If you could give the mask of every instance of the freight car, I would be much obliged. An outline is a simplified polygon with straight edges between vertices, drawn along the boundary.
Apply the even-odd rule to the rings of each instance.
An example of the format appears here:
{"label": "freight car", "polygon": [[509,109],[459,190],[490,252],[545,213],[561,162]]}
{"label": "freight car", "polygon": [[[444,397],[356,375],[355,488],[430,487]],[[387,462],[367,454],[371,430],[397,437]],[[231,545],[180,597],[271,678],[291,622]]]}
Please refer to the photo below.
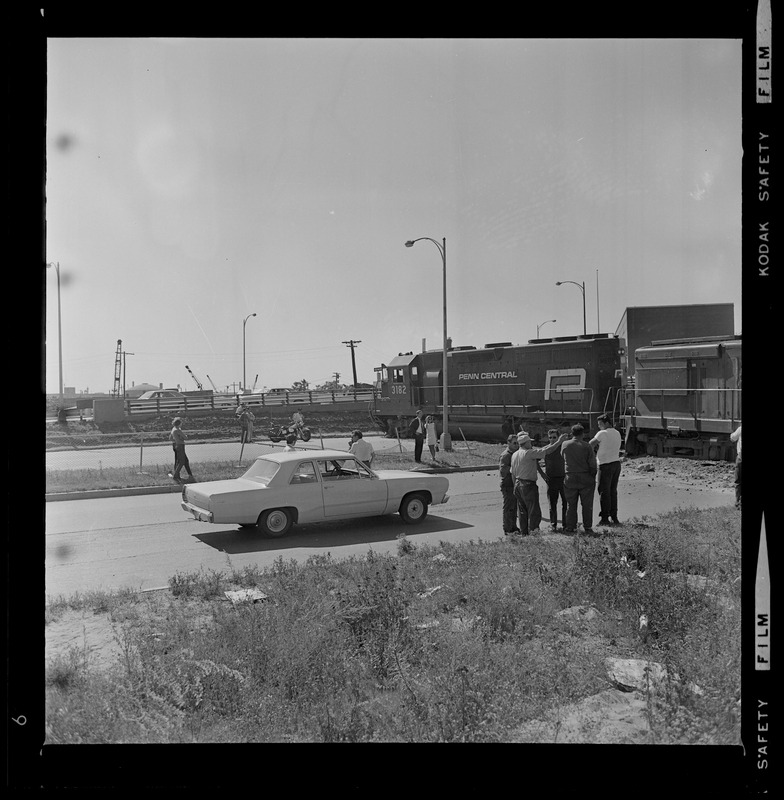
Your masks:
{"label": "freight car", "polygon": [[681,456],[714,460],[733,460],[735,450],[728,437],[741,421],[742,360],[740,335],[653,341],[650,346],[638,347],[634,353],[635,365],[634,385],[626,388],[620,397],[622,405],[621,426],[624,432],[626,455]]}
{"label": "freight car", "polygon": [[[462,437],[501,442],[513,431],[527,430],[535,439],[544,435],[549,427],[570,426],[579,422],[592,431],[596,428],[595,419],[600,414],[620,407],[619,396],[625,383],[626,357],[623,339],[606,334],[531,340],[525,345],[514,346],[509,342],[490,343],[478,348],[473,346],[449,348],[447,359],[448,416],[449,434],[453,439]],[[430,350],[419,353],[401,353],[381,368],[380,392],[371,405],[371,417],[388,436],[407,436],[407,428],[417,409],[434,415],[440,436],[443,411],[443,350]]]}

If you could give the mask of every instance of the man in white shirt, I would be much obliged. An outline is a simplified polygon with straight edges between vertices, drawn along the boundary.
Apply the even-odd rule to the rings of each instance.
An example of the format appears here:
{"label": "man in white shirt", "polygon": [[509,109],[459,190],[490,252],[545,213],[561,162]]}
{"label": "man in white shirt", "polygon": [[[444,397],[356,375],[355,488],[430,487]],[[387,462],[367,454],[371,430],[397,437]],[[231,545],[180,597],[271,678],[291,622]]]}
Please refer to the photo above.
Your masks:
{"label": "man in white shirt", "polygon": [[737,508],[741,508],[741,471],[742,467],[741,446],[742,442],[741,435],[741,425],[730,435],[730,440],[736,444],[735,484],[735,504]]}
{"label": "man in white shirt", "polygon": [[604,414],[596,418],[600,430],[588,443],[596,449],[596,458],[598,466],[598,490],[600,498],[600,512],[599,525],[618,525],[617,490],[621,470],[620,451],[622,443],[620,432],[613,427],[611,419],[608,415]]}
{"label": "man in white shirt", "polygon": [[374,456],[374,451],[371,444],[363,439],[363,433],[359,430],[354,430],[352,434],[352,443],[349,451],[353,454],[368,467],[371,467]]}

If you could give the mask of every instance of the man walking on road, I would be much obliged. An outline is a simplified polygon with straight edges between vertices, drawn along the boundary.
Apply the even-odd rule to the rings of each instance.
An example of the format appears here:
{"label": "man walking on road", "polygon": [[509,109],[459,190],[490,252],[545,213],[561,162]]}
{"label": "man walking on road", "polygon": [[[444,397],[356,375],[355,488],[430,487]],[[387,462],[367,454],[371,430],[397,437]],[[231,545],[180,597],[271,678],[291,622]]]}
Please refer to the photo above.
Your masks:
{"label": "man walking on road", "polygon": [[593,497],[595,489],[595,478],[597,470],[596,457],[592,446],[584,440],[584,429],[582,425],[577,424],[571,427],[572,438],[563,443],[561,450],[564,458],[565,474],[564,484],[567,506],[564,533],[575,533],[577,528],[577,511],[578,497],[581,506],[584,531],[588,535],[595,535],[592,526]]}
{"label": "man walking on road", "polygon": [[620,452],[622,441],[620,433],[614,428],[608,415],[602,414],[597,420],[600,431],[590,440],[589,444],[595,449],[598,468],[598,490],[600,501],[600,512],[599,525],[619,525],[618,514],[618,501],[617,492],[619,479],[621,471]]}
{"label": "man walking on road", "polygon": [[185,442],[186,436],[181,429],[182,420],[178,417],[173,420],[173,427],[168,438],[172,441],[175,461],[173,471],[167,474],[177,481],[181,480],[180,473],[183,467],[185,468],[191,481],[194,477],[185,450]]}
{"label": "man walking on road", "polygon": [[522,535],[535,534],[540,532],[541,512],[537,479],[537,473],[538,459],[542,458],[559,448],[568,436],[563,434],[551,444],[542,448],[533,448],[531,439],[527,433],[522,432],[517,435],[519,449],[512,455],[511,466],[511,471],[515,481],[515,492],[520,512],[520,527]]}
{"label": "man walking on road", "polygon": [[499,464],[500,487],[502,495],[502,525],[504,534],[508,535],[521,532],[518,526],[518,504],[514,489],[514,479],[511,473],[511,461],[514,454],[519,448],[516,434],[512,434],[507,437],[507,445],[500,457]]}

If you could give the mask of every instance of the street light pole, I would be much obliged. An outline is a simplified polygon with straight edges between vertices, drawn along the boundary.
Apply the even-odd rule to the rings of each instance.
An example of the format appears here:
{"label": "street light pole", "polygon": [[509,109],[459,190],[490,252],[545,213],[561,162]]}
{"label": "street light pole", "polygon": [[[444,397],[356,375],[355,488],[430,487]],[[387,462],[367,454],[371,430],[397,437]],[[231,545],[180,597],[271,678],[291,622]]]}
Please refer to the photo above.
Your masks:
{"label": "street light pole", "polygon": [[255,317],[256,313],[255,312],[245,317],[243,321],[243,380],[241,389],[244,392],[246,385],[246,355],[245,332],[245,328],[247,321],[250,317]]}
{"label": "street light pole", "polygon": [[559,281],[555,283],[558,287],[563,284],[570,283],[576,285],[580,289],[582,294],[583,312],[584,335],[587,335],[586,318],[586,312],[585,289],[585,282],[579,283],[573,281]]}
{"label": "street light pole", "polygon": [[57,297],[58,319],[58,349],[59,371],[59,396],[61,405],[64,399],[63,376],[62,341],[61,310],[60,272],[59,266],[59,262],[50,262],[46,264],[46,268],[54,267],[56,272],[57,282]]}
{"label": "street light pole", "polygon": [[553,319],[554,320],[549,320],[544,322],[537,325],[537,340],[539,337],[539,333],[540,329],[544,324],[557,322],[557,320]]}
{"label": "street light pole", "polygon": [[440,441],[440,449],[446,452],[451,451],[451,439],[448,428],[448,371],[447,356],[448,350],[447,327],[447,294],[446,271],[446,240],[444,236],[441,243],[430,237],[422,237],[405,242],[405,247],[411,247],[417,242],[424,239],[431,241],[438,249],[442,257],[443,273],[443,337],[442,390],[443,412],[442,433]]}

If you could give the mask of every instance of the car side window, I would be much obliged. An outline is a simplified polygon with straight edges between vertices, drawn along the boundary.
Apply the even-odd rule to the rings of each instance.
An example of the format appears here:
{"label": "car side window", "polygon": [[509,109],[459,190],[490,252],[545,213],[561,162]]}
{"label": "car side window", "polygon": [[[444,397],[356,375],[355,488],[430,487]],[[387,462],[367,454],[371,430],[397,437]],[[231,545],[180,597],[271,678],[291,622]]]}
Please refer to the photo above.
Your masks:
{"label": "car side window", "polygon": [[290,484],[316,483],[318,480],[313,462],[308,461],[298,464],[290,480]]}
{"label": "car side window", "polygon": [[356,467],[356,462],[352,459],[329,459],[331,460],[319,462],[322,479],[326,481],[356,479],[359,477]]}

